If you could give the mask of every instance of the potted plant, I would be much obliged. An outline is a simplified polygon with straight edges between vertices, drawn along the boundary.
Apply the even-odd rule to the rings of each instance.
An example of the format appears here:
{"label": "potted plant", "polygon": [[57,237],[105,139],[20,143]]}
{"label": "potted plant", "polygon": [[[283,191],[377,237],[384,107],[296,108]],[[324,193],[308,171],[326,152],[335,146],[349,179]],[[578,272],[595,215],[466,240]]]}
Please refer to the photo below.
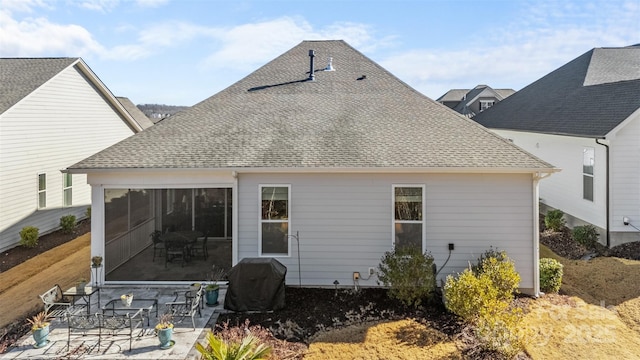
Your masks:
{"label": "potted plant", "polygon": [[218,304],[219,289],[219,285],[215,284],[210,284],[205,287],[205,292],[206,302],[207,306],[214,306]]}
{"label": "potted plant", "polygon": [[133,299],[133,294],[124,294],[120,297],[124,306],[128,307],[132,305],[131,304]]}
{"label": "potted plant", "polygon": [[94,256],[91,258],[92,266],[93,268],[97,268],[102,266],[102,262],[103,258],[100,256]]}
{"label": "potted plant", "polygon": [[84,292],[84,289],[87,283],[87,282],[86,278],[79,278],[76,283],[76,291],[79,293]]}
{"label": "potted plant", "polygon": [[48,337],[50,330],[49,328],[51,319],[50,315],[47,312],[43,311],[35,315],[31,318],[27,319],[27,321],[31,326],[32,335],[34,339],[35,343],[34,348],[40,348],[47,345],[49,341]]}
{"label": "potted plant", "polygon": [[156,331],[160,344],[160,349],[167,349],[173,346],[176,342],[172,340],[172,334],[174,326],[172,322],[172,315],[165,312],[160,318],[158,323],[155,327]]}

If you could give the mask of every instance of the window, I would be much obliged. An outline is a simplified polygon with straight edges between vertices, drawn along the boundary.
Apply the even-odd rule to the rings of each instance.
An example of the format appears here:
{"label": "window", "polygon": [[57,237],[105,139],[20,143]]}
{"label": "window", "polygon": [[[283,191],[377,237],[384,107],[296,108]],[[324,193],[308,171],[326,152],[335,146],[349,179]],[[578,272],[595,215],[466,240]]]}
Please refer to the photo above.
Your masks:
{"label": "window", "polygon": [[38,174],[38,209],[42,209],[46,207],[46,174]]}
{"label": "window", "polygon": [[424,214],[424,186],[400,185],[393,185],[394,210],[393,221],[393,235],[395,247],[414,246],[422,250],[425,237]]}
{"label": "window", "polygon": [[583,148],[583,199],[593,201],[594,189],[594,159],[595,153],[594,148],[590,147]]}
{"label": "window", "polygon": [[289,247],[290,212],[289,208],[290,204],[290,185],[260,185],[260,204],[259,235],[259,251],[261,255],[276,255],[289,256]]}
{"label": "window", "polygon": [[63,206],[67,207],[72,205],[72,174],[68,173],[64,173],[66,174],[63,174]]}
{"label": "window", "polygon": [[480,111],[483,111],[493,106],[495,102],[494,100],[480,100]]}

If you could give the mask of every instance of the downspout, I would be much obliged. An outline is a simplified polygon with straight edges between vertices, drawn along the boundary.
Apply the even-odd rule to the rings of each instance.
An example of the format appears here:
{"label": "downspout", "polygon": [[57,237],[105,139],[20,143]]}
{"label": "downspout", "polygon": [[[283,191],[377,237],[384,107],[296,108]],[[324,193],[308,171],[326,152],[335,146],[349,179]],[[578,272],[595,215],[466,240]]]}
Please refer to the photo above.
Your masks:
{"label": "downspout", "polygon": [[541,178],[540,172],[533,175],[532,187],[533,207],[532,211],[534,220],[533,223],[533,252],[533,296],[537,298],[540,296],[539,266],[539,182]]}
{"label": "downspout", "polygon": [[551,173],[547,173],[544,175],[539,172],[533,174],[532,189],[533,216],[534,220],[533,225],[532,243],[533,247],[533,267],[534,285],[533,294],[536,298],[541,295],[540,288],[539,263],[539,238],[540,234],[539,221],[539,181],[551,175]]}
{"label": "downspout", "polygon": [[596,138],[595,141],[596,143],[605,147],[606,149],[606,176],[605,180],[606,194],[606,244],[607,248],[610,248],[610,200],[609,202],[610,196],[610,185],[609,187],[610,179],[610,165],[609,167],[610,158],[609,145],[599,142],[600,139]]}
{"label": "downspout", "polygon": [[232,267],[238,263],[238,242],[239,244],[238,233],[239,233],[238,226],[239,221],[238,218],[239,211],[238,196],[239,189],[238,188],[238,175],[237,171],[232,171],[233,182],[232,193]]}

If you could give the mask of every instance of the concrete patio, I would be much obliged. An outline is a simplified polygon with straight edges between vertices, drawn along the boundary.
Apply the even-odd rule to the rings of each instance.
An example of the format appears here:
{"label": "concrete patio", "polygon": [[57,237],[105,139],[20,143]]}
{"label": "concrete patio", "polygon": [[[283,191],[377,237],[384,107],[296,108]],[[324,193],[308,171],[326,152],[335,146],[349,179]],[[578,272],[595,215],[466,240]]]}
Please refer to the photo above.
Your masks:
{"label": "concrete patio", "polygon": [[[138,359],[199,359],[200,355],[194,347],[196,341],[203,342],[208,330],[214,326],[219,313],[223,311],[223,306],[226,287],[221,286],[218,303],[215,307],[204,306],[201,318],[196,315],[195,320],[196,329],[194,331],[189,316],[180,322],[175,318],[173,338],[175,344],[171,348],[164,350],[159,347],[159,342],[154,330],[154,326],[158,321],[154,310],[151,314],[149,327],[144,321],[144,327],[135,331],[131,351],[129,351],[129,339],[122,336],[116,336],[112,339],[103,333],[99,349],[96,336],[83,336],[79,334],[72,334],[69,348],[67,348],[68,331],[66,322],[60,319],[54,320],[50,326],[49,344],[41,348],[34,348],[35,343],[30,333],[22,338],[15,346],[10,348],[0,359]],[[104,306],[110,299],[119,299],[121,294],[134,293],[134,298],[158,300],[158,316],[164,313],[166,303],[174,300],[174,291],[188,291],[188,286],[145,287],[144,285],[133,285],[131,286],[110,286],[102,287],[100,291],[100,306]],[[91,300],[91,313],[101,312],[96,293]]]}

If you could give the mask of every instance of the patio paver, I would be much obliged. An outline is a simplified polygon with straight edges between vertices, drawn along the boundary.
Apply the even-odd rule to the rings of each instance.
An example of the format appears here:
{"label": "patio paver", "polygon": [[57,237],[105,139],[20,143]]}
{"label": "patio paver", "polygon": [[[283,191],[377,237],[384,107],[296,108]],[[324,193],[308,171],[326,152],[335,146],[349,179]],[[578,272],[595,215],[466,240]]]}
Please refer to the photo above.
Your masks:
{"label": "patio paver", "polygon": [[[52,322],[49,338],[50,342],[47,346],[37,349],[33,347],[34,341],[30,333],[21,339],[16,345],[11,347],[6,353],[1,355],[0,359],[145,359],[199,359],[200,355],[194,347],[196,341],[203,342],[208,329],[214,326],[219,313],[223,311],[224,296],[226,292],[226,287],[220,286],[219,305],[212,307],[204,306],[201,317],[196,316],[196,330],[192,327],[190,318],[186,318],[181,322],[174,325],[173,339],[176,343],[172,348],[164,350],[160,349],[158,339],[154,332],[154,327],[158,320],[153,312],[150,327],[145,327],[143,332],[135,331],[139,336],[134,339],[131,352],[128,351],[129,339],[117,335],[115,339],[109,339],[108,335],[103,335],[101,342],[100,349],[97,348],[97,340],[95,336],[89,336],[85,338],[77,334],[71,335],[71,347],[67,350],[67,322],[57,319]],[[158,298],[159,314],[163,313],[165,303],[172,301],[176,290],[186,290],[188,286],[147,287],[136,285],[130,286],[110,286],[101,288],[101,305],[105,305],[110,299],[119,298],[122,293],[133,293],[135,298]],[[92,314],[100,311],[97,302],[91,309]]]}

